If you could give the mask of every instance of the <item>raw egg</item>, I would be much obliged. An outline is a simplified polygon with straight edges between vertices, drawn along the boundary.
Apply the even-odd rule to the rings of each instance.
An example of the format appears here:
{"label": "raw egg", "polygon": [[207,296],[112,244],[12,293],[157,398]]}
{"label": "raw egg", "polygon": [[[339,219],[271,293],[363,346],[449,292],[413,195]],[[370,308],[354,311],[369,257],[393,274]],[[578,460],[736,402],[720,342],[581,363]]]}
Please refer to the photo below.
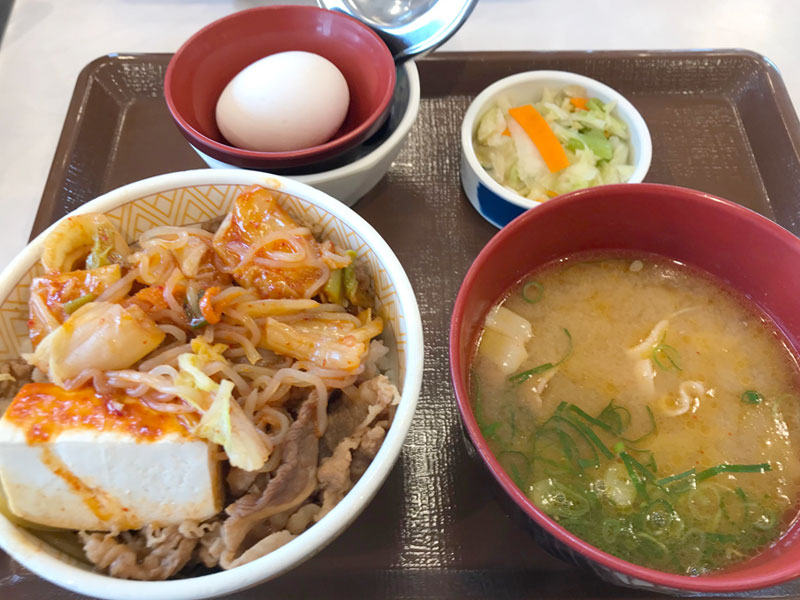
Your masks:
{"label": "raw egg", "polygon": [[302,51],[291,51],[270,55],[251,64],[238,73],[225,87],[216,105],[216,120],[220,131],[231,144],[243,149],[270,152],[279,152],[305,149],[328,141],[340,128],[347,114],[350,96],[346,80],[337,67],[330,61],[316,54]]}

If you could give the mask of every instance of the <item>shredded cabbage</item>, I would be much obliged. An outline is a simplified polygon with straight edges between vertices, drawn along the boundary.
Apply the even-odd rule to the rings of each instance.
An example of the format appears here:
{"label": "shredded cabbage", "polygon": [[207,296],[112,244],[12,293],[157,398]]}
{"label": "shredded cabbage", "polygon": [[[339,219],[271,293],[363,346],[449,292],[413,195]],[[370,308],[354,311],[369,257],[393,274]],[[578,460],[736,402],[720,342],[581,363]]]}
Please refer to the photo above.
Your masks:
{"label": "shredded cabbage", "polygon": [[231,400],[234,385],[231,381],[224,379],[218,384],[202,370],[205,365],[220,358],[225,346],[221,344],[210,345],[202,338],[196,338],[192,342],[192,348],[196,353],[183,353],[178,357],[179,375],[174,379],[179,396],[199,411],[203,415],[194,432],[197,436],[223,446],[231,465],[249,471],[260,469],[269,457],[270,451],[262,435],[237,402]]}
{"label": "shredded cabbage", "polygon": [[508,98],[500,96],[479,121],[473,138],[474,150],[480,163],[495,180],[509,189],[529,199],[541,202],[557,195],[592,186],[626,182],[634,172],[627,125],[613,114],[616,104],[612,102],[604,103],[595,98],[588,99],[585,109],[578,108],[571,102],[570,98],[586,98],[586,90],[575,86],[569,86],[561,90],[544,89],[541,100],[532,103],[548,124],[566,152],[570,165],[558,172],[550,172],[534,143],[521,127],[507,112],[512,106]]}

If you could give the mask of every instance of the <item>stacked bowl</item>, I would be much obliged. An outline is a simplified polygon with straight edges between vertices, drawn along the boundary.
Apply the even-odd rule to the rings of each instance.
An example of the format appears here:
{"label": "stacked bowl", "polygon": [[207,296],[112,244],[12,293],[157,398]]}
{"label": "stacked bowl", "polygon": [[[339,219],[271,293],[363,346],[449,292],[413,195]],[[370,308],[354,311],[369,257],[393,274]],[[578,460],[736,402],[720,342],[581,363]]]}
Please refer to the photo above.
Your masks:
{"label": "stacked bowl", "polygon": [[[167,105],[179,130],[202,159],[212,168],[243,168],[285,175],[332,195],[350,206],[379,181],[399,152],[417,116],[420,97],[418,71],[412,60],[397,67],[388,48],[376,33],[356,19],[343,14],[309,6],[266,6],[240,11],[212,23],[192,36],[176,53],[168,66],[164,88]],[[269,56],[292,51],[309,52],[327,59],[342,73],[349,89],[349,105],[343,123],[330,139],[310,147],[284,151],[258,151],[233,146],[221,133],[215,113],[218,100],[229,82],[246,67]],[[292,82],[286,79],[264,83],[266,90],[279,90]],[[318,96],[327,93],[324,87],[309,90],[309,95]]]}

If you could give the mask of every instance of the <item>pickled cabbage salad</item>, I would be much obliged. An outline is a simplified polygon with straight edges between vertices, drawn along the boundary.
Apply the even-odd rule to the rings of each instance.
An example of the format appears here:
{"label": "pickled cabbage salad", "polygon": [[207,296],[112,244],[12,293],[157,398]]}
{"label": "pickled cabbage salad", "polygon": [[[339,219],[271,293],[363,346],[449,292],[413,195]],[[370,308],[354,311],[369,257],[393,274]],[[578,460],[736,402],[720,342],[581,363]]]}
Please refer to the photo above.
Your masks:
{"label": "pickled cabbage salad", "polygon": [[634,170],[628,126],[612,114],[616,106],[615,102],[604,103],[596,98],[587,98],[586,90],[578,86],[569,86],[559,90],[545,89],[539,101],[520,106],[512,105],[508,97],[500,96],[479,121],[473,137],[473,145],[478,161],[494,179],[507,188],[529,199],[541,202],[567,192],[598,185],[627,182]]}

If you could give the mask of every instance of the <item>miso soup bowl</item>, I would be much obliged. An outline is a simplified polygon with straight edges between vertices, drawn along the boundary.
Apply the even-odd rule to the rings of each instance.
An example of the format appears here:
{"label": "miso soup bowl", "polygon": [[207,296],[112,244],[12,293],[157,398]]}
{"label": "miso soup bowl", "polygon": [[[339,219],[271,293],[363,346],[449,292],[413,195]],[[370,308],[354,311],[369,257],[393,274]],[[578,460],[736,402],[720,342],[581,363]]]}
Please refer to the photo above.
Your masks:
{"label": "miso soup bowl", "polygon": [[481,327],[489,309],[503,298],[508,289],[531,271],[551,261],[579,251],[624,250],[654,253],[697,267],[721,279],[746,296],[774,320],[796,355],[800,346],[800,240],[770,220],[740,205],[698,191],[653,184],[623,184],[586,189],[561,196],[519,216],[493,237],[476,258],[465,277],[453,309],[450,333],[451,375],[468,445],[500,486],[502,503],[510,505],[531,529],[536,539],[551,553],[592,569],[606,580],[622,585],[672,593],[699,592],[724,594],[773,586],[800,576],[800,523],[796,520],[787,533],[775,545],[750,560],[722,571],[695,577],[672,574],[638,566],[604,552],[573,535],[541,511],[513,482],[495,459],[480,432],[468,395],[469,369]]}
{"label": "miso soup bowl", "polygon": [[[158,226],[184,226],[218,219],[228,213],[235,198],[252,184],[277,191],[279,204],[296,219],[302,220],[342,247],[353,248],[364,260],[375,284],[377,309],[385,321],[384,340],[390,349],[391,365],[386,375],[398,386],[401,396],[393,422],[375,458],[355,485],[325,517],[277,550],[239,567],[199,576],[153,582],[117,579],[94,571],[89,564],[48,543],[46,537],[17,526],[0,513],[0,548],[40,577],[82,595],[119,600],[185,600],[226,596],[279,576],[314,556],[352,524],[378,491],[399,456],[414,413],[421,384],[423,361],[423,346],[421,320],[414,293],[403,268],[386,242],[363,218],[337,200],[320,191],[288,179],[253,171],[204,169],[160,175],[115,189],[80,207],[73,213],[100,212],[112,220],[130,243],[145,231]],[[48,229],[31,242],[0,275],[0,336],[5,342],[0,349],[0,360],[18,357],[27,345],[27,302],[31,279],[41,273],[39,262]],[[272,595],[267,587],[260,593],[266,598]],[[366,532],[378,539],[384,532]],[[0,597],[5,598],[3,584],[0,580]]]}

